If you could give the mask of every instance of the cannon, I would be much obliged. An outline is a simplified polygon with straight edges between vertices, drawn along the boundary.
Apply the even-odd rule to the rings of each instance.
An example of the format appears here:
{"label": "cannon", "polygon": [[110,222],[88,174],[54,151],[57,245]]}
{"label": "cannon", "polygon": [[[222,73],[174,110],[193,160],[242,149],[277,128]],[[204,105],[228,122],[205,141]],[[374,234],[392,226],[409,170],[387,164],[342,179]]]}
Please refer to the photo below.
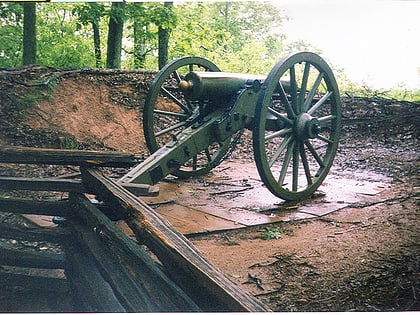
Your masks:
{"label": "cannon", "polygon": [[282,199],[292,201],[308,198],[316,191],[326,177],[333,162],[338,146],[341,123],[341,106],[339,90],[331,68],[320,56],[310,52],[299,52],[281,59],[266,76],[222,72],[215,64],[201,57],[185,57],[172,61],[160,70],[150,86],[143,110],[143,126],[146,143],[151,155],[142,163],[136,166],[120,179],[121,183],[155,184],[170,174],[183,178],[205,174],[221,162],[234,148],[245,128],[252,131],[252,144],[255,162],[261,179],[270,192]]}

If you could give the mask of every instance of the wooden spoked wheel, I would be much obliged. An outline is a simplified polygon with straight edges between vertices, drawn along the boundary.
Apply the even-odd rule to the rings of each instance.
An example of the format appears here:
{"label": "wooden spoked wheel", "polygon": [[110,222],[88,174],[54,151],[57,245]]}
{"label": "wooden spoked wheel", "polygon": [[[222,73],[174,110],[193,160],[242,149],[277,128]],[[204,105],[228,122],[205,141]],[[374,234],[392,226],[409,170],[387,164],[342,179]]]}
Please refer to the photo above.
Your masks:
{"label": "wooden spoked wheel", "polygon": [[301,200],[309,197],[320,186],[327,175],[334,159],[338,145],[341,122],[341,105],[338,87],[332,71],[328,65],[322,58],[315,54],[307,52],[301,52],[282,59],[271,71],[263,84],[256,108],[253,135],[254,156],[259,173],[264,183],[273,194],[285,200]]}
{"label": "wooden spoked wheel", "polygon": [[[186,74],[192,71],[220,71],[218,67],[209,61],[199,57],[185,57],[173,61],[161,69],[153,81],[146,99],[143,114],[143,127],[146,143],[150,152],[153,153],[163,146],[172,141],[178,133],[196,123],[199,118],[199,102],[188,100],[179,89],[179,84]],[[179,167],[180,168],[172,174],[182,178],[204,174],[216,165],[226,152],[230,141],[226,141],[223,143],[215,143],[204,150]]]}

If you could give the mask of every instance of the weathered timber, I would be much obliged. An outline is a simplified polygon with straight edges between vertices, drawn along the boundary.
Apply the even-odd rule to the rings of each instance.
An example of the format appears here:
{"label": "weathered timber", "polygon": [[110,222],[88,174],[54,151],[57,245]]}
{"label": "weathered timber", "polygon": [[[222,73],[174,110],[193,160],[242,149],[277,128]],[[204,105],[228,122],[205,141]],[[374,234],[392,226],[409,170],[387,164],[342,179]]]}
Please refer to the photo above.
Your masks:
{"label": "weathered timber", "polygon": [[28,214],[46,215],[53,216],[68,216],[72,215],[72,211],[69,205],[69,200],[49,201],[42,201],[29,199],[7,198],[0,197],[0,211],[13,213]]}
{"label": "weathered timber", "polygon": [[13,226],[9,224],[0,223],[0,238],[11,239],[15,240],[36,241],[45,241],[55,243],[59,243],[63,239],[70,236],[70,234],[67,229],[62,227],[58,228],[38,227],[21,227]]}
{"label": "weathered timber", "polygon": [[0,177],[0,189],[9,190],[22,190],[45,191],[72,192],[86,192],[86,190],[81,182],[77,180],[57,179],[49,178],[35,178],[13,177]]}
{"label": "weathered timber", "polygon": [[[94,193],[94,191],[90,191],[85,188],[80,180],[65,179],[57,178],[37,178],[15,177],[0,177],[0,189],[9,190],[22,190],[45,191],[74,192],[79,192]],[[133,184],[129,183],[122,186],[127,186],[128,190],[139,196],[155,196],[159,194],[159,189],[153,186],[141,184]]]}
{"label": "weathered timber", "polygon": [[64,246],[67,260],[65,271],[66,278],[68,279],[71,290],[77,299],[79,304],[80,310],[84,312],[100,312],[104,313],[113,312],[126,312],[126,310],[120,303],[108,282],[104,279],[96,266],[93,258],[87,253],[80,250],[80,244],[75,242],[64,242],[63,245]]}
{"label": "weathered timber", "polygon": [[155,196],[159,195],[159,189],[158,187],[145,184],[125,183],[123,183],[122,186],[129,191],[135,195],[140,196]]}
{"label": "weathered timber", "polygon": [[0,163],[41,164],[64,165],[82,165],[120,167],[125,167],[134,165],[141,162],[143,158],[129,153],[115,152],[94,151],[59,149],[47,149],[23,147],[4,146],[0,146]]}
{"label": "weathered timber", "polygon": [[23,267],[35,268],[56,269],[64,269],[64,255],[45,251],[39,252],[32,251],[20,249],[8,249],[0,247],[0,265],[5,265]]}
{"label": "weathered timber", "polygon": [[122,207],[129,213],[128,224],[135,233],[138,241],[145,243],[154,253],[168,270],[171,276],[194,300],[204,311],[250,311],[255,312],[268,311],[260,302],[242,291],[242,290],[202,256],[192,243],[169,224],[166,220],[161,217],[146,204],[138,198],[110,179],[102,175],[100,171],[95,169],[82,170],[83,183],[92,190],[96,191],[100,198],[112,204],[116,207]]}
{"label": "weathered timber", "polygon": [[[199,311],[198,306],[167,276],[150,256],[141,247],[118,228],[82,194],[71,194],[70,199],[76,212],[92,232],[96,230],[97,238],[92,240],[92,235],[80,231],[83,227],[78,227],[79,237],[83,237],[83,244],[88,244],[91,253],[94,257],[111,285],[122,303],[126,308],[136,312],[165,311]],[[113,260],[119,261],[118,265],[114,266]],[[102,245],[98,244],[100,238]],[[106,262],[103,257],[107,257]]]}
{"label": "weathered timber", "polygon": [[[85,188],[80,180],[79,180],[48,178],[37,178],[15,177],[0,177],[0,189],[9,190],[22,190],[45,191],[74,192],[85,193],[94,193],[94,191],[90,191]],[[153,186],[141,184],[127,184],[127,189],[140,196],[156,196],[159,192],[159,190]]]}
{"label": "weathered timber", "polygon": [[69,287],[65,278],[60,278],[39,276],[27,275],[15,273],[4,272],[0,272],[0,282],[2,289],[6,288],[8,286],[21,286],[26,289],[33,290],[43,290],[51,292],[62,293],[69,292]]}

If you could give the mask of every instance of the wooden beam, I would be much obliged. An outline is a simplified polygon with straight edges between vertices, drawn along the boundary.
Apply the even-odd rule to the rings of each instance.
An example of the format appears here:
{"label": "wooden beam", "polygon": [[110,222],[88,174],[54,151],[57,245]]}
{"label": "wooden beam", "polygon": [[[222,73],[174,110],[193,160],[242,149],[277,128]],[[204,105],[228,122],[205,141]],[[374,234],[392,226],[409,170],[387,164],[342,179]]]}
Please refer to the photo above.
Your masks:
{"label": "wooden beam", "polygon": [[71,290],[76,296],[81,305],[80,308],[84,312],[95,312],[107,313],[111,312],[122,313],[127,311],[121,304],[107,281],[102,276],[91,256],[87,253],[80,250],[80,244],[76,242],[64,242],[63,245],[64,246],[67,260],[65,271],[66,278],[68,279]]}
{"label": "wooden beam", "polygon": [[77,180],[58,179],[46,178],[35,178],[13,177],[0,177],[0,189],[9,190],[22,190],[45,191],[72,192],[86,192],[86,190],[83,186],[81,182]]}
{"label": "wooden beam", "polygon": [[42,252],[38,252],[20,249],[8,249],[0,247],[0,265],[16,266],[21,267],[35,268],[56,269],[64,269],[64,258],[63,254],[60,254],[43,251]]}
{"label": "wooden beam", "polygon": [[45,241],[55,243],[59,243],[63,239],[70,236],[70,234],[66,228],[58,227],[54,228],[40,227],[23,227],[13,226],[9,224],[0,223],[0,238],[12,239],[14,240],[37,241]]}
{"label": "wooden beam", "polygon": [[51,292],[55,292],[64,293],[69,292],[69,287],[65,278],[60,278],[49,277],[26,275],[22,274],[5,272],[0,272],[0,279],[1,287],[5,288],[9,286],[21,286],[27,289],[36,290],[45,290]]}
{"label": "wooden beam", "polygon": [[132,166],[141,162],[145,159],[144,158],[130,153],[97,151],[74,150],[56,149],[50,149],[23,147],[4,146],[0,146],[0,163],[40,164],[65,165],[79,165],[125,167]]}
{"label": "wooden beam", "polygon": [[[84,187],[80,180],[49,178],[37,178],[15,177],[0,177],[0,189],[9,190],[22,190],[45,191],[74,192],[85,193],[94,193],[94,191],[90,191]],[[127,183],[122,186],[127,186],[127,189],[139,196],[155,196],[159,194],[159,189],[153,186],[142,184],[135,184]]]}
{"label": "wooden beam", "polygon": [[150,248],[168,270],[171,276],[195,301],[204,311],[249,311],[256,312],[269,311],[258,300],[245,293],[219,270],[204,258],[189,240],[177,231],[165,220],[146,204],[138,198],[110,179],[102,175],[99,170],[89,169],[82,171],[82,178],[84,185],[97,192],[101,199],[111,203],[116,207],[121,207],[127,211],[129,215],[128,224],[135,233],[138,241],[143,242]]}
{"label": "wooden beam", "polygon": [[68,216],[72,215],[72,211],[70,208],[68,200],[50,201],[43,201],[28,199],[8,198],[0,197],[0,211],[13,213],[28,214],[46,215],[53,216]]}
{"label": "wooden beam", "polygon": [[[125,234],[81,194],[71,194],[70,198],[74,209],[88,228],[75,225],[80,242],[88,246],[88,250],[95,259],[101,270],[123,305],[131,312],[154,312],[158,311],[185,312],[199,311],[198,306],[171,280],[163,272],[153,259],[134,241]],[[96,231],[98,237],[93,237],[93,231]]]}

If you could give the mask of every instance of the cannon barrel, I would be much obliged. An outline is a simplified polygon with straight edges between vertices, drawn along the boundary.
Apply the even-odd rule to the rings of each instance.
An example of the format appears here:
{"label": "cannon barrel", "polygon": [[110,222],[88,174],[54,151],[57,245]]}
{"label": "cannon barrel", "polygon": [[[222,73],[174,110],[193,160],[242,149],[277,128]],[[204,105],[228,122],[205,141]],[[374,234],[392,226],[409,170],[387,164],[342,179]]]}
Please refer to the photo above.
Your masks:
{"label": "cannon barrel", "polygon": [[187,74],[184,79],[179,84],[179,88],[186,96],[192,100],[216,100],[222,98],[226,98],[236,93],[241,89],[250,87],[258,91],[266,78],[265,76],[223,72],[196,72],[194,71]]}

